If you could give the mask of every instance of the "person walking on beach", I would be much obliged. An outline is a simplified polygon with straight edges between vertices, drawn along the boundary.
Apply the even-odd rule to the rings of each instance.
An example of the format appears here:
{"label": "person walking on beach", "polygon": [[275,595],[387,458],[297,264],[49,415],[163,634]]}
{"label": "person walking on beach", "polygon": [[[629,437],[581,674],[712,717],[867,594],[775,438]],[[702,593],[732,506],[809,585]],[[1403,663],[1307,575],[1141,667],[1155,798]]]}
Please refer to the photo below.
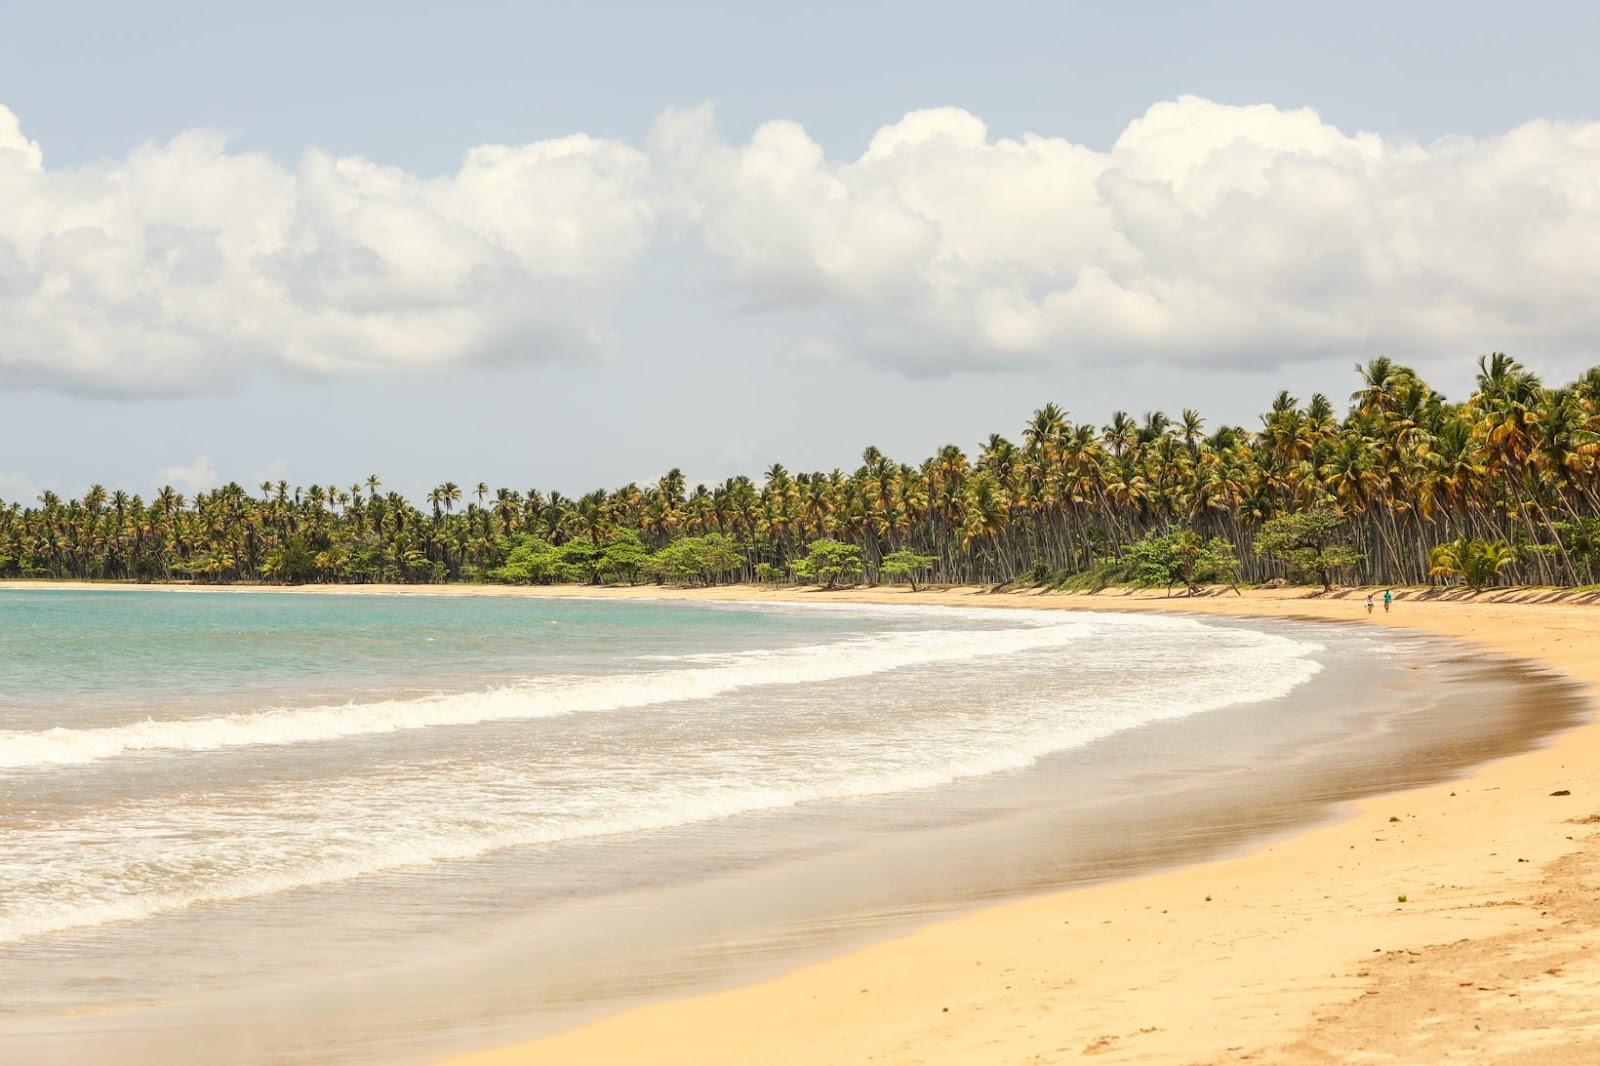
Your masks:
{"label": "person walking on beach", "polygon": [[1374,596],[1370,592],[1366,598],[1366,610],[1369,615],[1373,612],[1374,606]]}
{"label": "person walking on beach", "polygon": [[1383,598],[1384,609],[1387,614],[1390,610],[1393,597],[1392,594],[1392,590],[1386,589]]}

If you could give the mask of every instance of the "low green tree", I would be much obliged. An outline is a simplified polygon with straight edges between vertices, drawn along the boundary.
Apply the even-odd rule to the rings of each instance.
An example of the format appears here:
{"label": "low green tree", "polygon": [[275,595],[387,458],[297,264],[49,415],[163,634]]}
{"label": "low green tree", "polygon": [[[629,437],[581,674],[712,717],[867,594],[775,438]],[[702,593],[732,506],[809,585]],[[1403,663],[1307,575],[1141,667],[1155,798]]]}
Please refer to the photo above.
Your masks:
{"label": "low green tree", "polygon": [[700,541],[699,556],[702,569],[707,585],[735,576],[747,566],[747,560],[737,541],[725,534],[709,533],[695,539]]}
{"label": "low green tree", "polygon": [[557,558],[565,574],[564,580],[580,581],[589,584],[595,584],[599,582],[603,559],[603,550],[587,537],[575,537],[561,544],[556,550]]}
{"label": "low green tree", "polygon": [[743,569],[746,561],[736,542],[725,534],[712,533],[701,536],[682,538],[671,542],[658,551],[652,558],[652,567],[657,576],[666,580],[687,583],[714,584]]}
{"label": "low green tree", "polygon": [[700,575],[695,538],[682,538],[670,542],[659,549],[651,558],[651,571],[660,580],[687,584],[696,582]]}
{"label": "low green tree", "polygon": [[1204,584],[1236,584],[1239,563],[1231,543],[1220,537],[1204,538],[1192,529],[1181,528],[1162,533],[1151,533],[1132,545],[1126,553],[1128,570],[1134,583],[1152,587],[1164,586],[1170,596],[1173,586],[1182,585],[1191,596]]}
{"label": "low green tree", "polygon": [[937,561],[936,557],[918,554],[907,550],[896,550],[885,555],[880,564],[880,573],[894,582],[902,578],[908,579],[913,592],[918,591],[918,577],[928,571]]}
{"label": "low green tree", "polygon": [[490,570],[487,576],[492,580],[511,584],[548,584],[571,579],[571,572],[562,559],[558,549],[543,539],[530,535],[522,535],[509,553],[504,564]]}
{"label": "low green tree", "polygon": [[1346,517],[1333,510],[1314,510],[1276,516],[1264,522],[1254,541],[1255,553],[1276,560],[1284,567],[1291,581],[1316,580],[1325,591],[1331,591],[1336,574],[1362,563],[1363,555],[1346,538]]}
{"label": "low green tree", "polygon": [[638,532],[632,529],[619,529],[602,551],[599,566],[601,573],[613,580],[624,580],[630,585],[637,584],[639,577],[648,570],[651,557]]}
{"label": "low green tree", "polygon": [[836,540],[825,538],[813,541],[808,546],[806,555],[794,563],[794,573],[797,578],[821,584],[830,590],[835,588],[842,582],[854,583],[860,579],[865,569],[862,549],[858,546],[843,543]]}

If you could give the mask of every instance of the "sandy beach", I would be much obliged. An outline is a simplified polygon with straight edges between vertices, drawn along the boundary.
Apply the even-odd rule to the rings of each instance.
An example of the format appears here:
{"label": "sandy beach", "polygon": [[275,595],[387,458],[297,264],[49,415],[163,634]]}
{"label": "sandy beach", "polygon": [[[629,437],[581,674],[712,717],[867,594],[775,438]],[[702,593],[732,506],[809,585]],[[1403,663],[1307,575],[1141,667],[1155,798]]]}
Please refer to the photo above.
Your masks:
{"label": "sandy beach", "polygon": [[[737,989],[639,1007],[544,1039],[467,1056],[462,1064],[575,1063],[1047,1063],[1089,1058],[1103,1062],[1592,1062],[1600,1060],[1600,966],[1590,949],[1600,935],[1600,726],[1590,724],[1560,734],[1545,748],[1483,765],[1464,779],[1354,802],[1339,820],[1222,859],[981,909]],[[1499,655],[1532,660],[1590,686],[1600,682],[1600,627],[1585,597],[1535,591],[1435,598],[1403,592],[1391,613],[1366,616],[1363,592],[1321,596],[1291,589],[1187,598],[1145,594],[994,594],[971,589],[810,591],[745,588],[674,590],[644,587],[585,590],[580,594],[607,597],[833,600],[1082,610],[1188,611],[1222,615],[1364,621],[1464,640]],[[574,595],[575,589],[448,586],[398,589],[322,585],[304,594],[359,592],[464,595]]]}
{"label": "sandy beach", "polygon": [[1600,66],[1600,4],[946,5],[349,5],[83,4],[8,4],[0,82],[0,946],[0,1066],[1224,1066],[1600,1066]]}
{"label": "sandy beach", "polygon": [[[1234,858],[987,909],[734,991],[642,1008],[546,1039],[461,1060],[473,1064],[638,1062],[730,1063],[1044,1063],[1089,1058],[1104,1062],[1594,1062],[1600,1051],[1600,963],[1589,949],[1600,935],[1600,837],[1600,730],[1592,725],[1563,734],[1548,748],[1481,767],[1466,780],[1362,801],[1340,821]],[[1529,593],[1447,603],[1406,596],[1372,622],[1457,637],[1506,655],[1538,660],[1590,685],[1600,680],[1600,640],[1590,608]],[[1234,615],[1364,619],[1363,597],[1309,598],[1301,591],[1185,599],[882,591],[835,593],[842,598],[880,601],[1135,610],[1187,610]],[[737,590],[693,595],[773,596],[769,590]]]}

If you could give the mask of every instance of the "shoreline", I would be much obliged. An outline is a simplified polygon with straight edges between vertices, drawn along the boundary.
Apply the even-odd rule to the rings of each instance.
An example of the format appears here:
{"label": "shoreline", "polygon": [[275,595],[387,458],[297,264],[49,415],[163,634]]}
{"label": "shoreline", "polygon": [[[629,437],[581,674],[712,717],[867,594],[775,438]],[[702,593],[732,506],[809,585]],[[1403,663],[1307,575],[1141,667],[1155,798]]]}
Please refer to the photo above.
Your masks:
{"label": "shoreline", "polygon": [[[1600,966],[1586,949],[1600,927],[1592,883],[1600,871],[1600,835],[1581,819],[1600,818],[1600,731],[1591,704],[1600,675],[1600,636],[1582,603],[1536,603],[1549,592],[1530,592],[1494,603],[1401,599],[1374,623],[1453,638],[1548,667],[1582,684],[1592,708],[1587,720],[1533,751],[1480,764],[1455,781],[1356,800],[1339,818],[1224,858],[988,906],[740,988],[640,1007],[543,1038],[452,1060],[466,1066],[595,1062],[800,1063],[864,1062],[993,1063],[1073,1061],[1210,1062],[1432,1061],[1454,1053],[1478,1061],[1521,1058],[1553,1063],[1595,1061],[1600,1047]],[[1363,594],[1310,597],[1304,589],[1172,600],[1156,595],[857,590],[826,595],[840,601],[1174,611],[1227,616],[1363,621]],[[664,598],[811,599],[823,594],[760,589],[725,596],[675,592]]]}
{"label": "shoreline", "polygon": [[[1600,637],[1585,593],[1509,589],[1460,602],[1405,590],[1392,613],[1369,621],[1477,644],[1504,656],[1537,662],[1585,685],[1591,715],[1541,748],[1481,764],[1454,781],[1357,800],[1339,817],[1235,854],[1118,881],[993,904],[743,986],[634,1008],[544,1038],[464,1057],[477,1066],[530,1062],[894,1062],[1201,1061],[1328,1062],[1360,1056],[1375,1061],[1432,1061],[1453,1053],[1478,1061],[1518,1058],[1554,1063],[1595,1061],[1600,1047],[1600,966],[1585,949],[1600,930],[1594,883],[1600,879],[1600,731],[1591,714],[1600,671]],[[811,591],[740,587],[703,590],[477,586],[176,586],[0,581],[0,588],[61,588],[846,602],[1177,612],[1225,616],[1364,621],[1363,591],[1325,596],[1296,588],[1189,598],[1145,594],[993,593],[972,589]]]}

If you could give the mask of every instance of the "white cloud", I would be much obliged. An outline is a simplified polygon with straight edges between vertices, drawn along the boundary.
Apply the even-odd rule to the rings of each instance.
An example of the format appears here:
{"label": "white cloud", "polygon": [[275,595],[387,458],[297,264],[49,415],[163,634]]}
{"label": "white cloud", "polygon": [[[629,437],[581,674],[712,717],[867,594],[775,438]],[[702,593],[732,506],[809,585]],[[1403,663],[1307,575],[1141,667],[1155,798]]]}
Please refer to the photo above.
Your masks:
{"label": "white cloud", "polygon": [[474,148],[456,173],[431,181],[363,160],[310,151],[293,173],[261,155],[229,152],[223,137],[200,131],[136,150],[123,160],[73,169],[50,170],[11,112],[0,107],[0,381],[108,393],[196,391],[224,384],[254,364],[274,365],[312,373],[566,356],[590,351],[605,340],[603,305],[618,276],[645,245],[654,224],[647,158],[635,148],[580,136],[519,147]]}
{"label": "white cloud", "polygon": [[1423,145],[1337,130],[1309,110],[1229,106],[1189,97],[1152,106],[1103,153],[1051,137],[991,138],[979,118],[955,109],[916,112],[879,131],[859,159],[831,164],[797,126],[769,123],[741,147],[718,144],[703,115],[672,116],[663,125],[667,155],[698,169],[678,192],[695,199],[707,247],[729,260],[758,303],[791,306],[828,302],[845,312],[842,346],[914,368],[1133,355],[1173,362],[1216,363],[1377,354],[1459,357],[1493,347],[1549,356],[1588,357],[1600,320],[1600,183],[1600,124],[1532,122],[1500,137]]}
{"label": "white cloud", "polygon": [[217,470],[209,457],[202,454],[187,464],[163,468],[158,475],[164,484],[172,484],[191,493],[206,491],[218,485],[220,481]]}
{"label": "white cloud", "polygon": [[633,263],[652,246],[687,233],[694,253],[726,264],[745,309],[823,309],[840,327],[811,338],[810,347],[918,370],[1137,356],[1183,365],[1393,354],[1422,361],[1501,348],[1540,359],[1589,358],[1600,321],[1600,123],[1530,122],[1501,136],[1421,144],[1336,129],[1310,110],[1231,106],[1187,96],[1151,106],[1104,152],[1048,135],[994,138],[977,116],[951,108],[914,112],[878,131],[858,158],[832,161],[797,123],[766,122],[742,145],[721,138],[708,108],[666,114],[644,147],[579,135],[527,145],[474,147],[454,174],[429,180],[361,159],[309,152],[292,172],[202,131],[95,166],[52,171],[11,113],[0,107],[0,382],[112,393],[188,391],[222,385],[255,365],[322,373],[584,355],[600,348]]}
{"label": "white cloud", "polygon": [[[0,472],[0,501],[7,504],[16,503],[26,507],[33,506],[41,491],[39,486],[27,475],[15,472]],[[3,135],[3,125],[0,125],[0,135]]]}

